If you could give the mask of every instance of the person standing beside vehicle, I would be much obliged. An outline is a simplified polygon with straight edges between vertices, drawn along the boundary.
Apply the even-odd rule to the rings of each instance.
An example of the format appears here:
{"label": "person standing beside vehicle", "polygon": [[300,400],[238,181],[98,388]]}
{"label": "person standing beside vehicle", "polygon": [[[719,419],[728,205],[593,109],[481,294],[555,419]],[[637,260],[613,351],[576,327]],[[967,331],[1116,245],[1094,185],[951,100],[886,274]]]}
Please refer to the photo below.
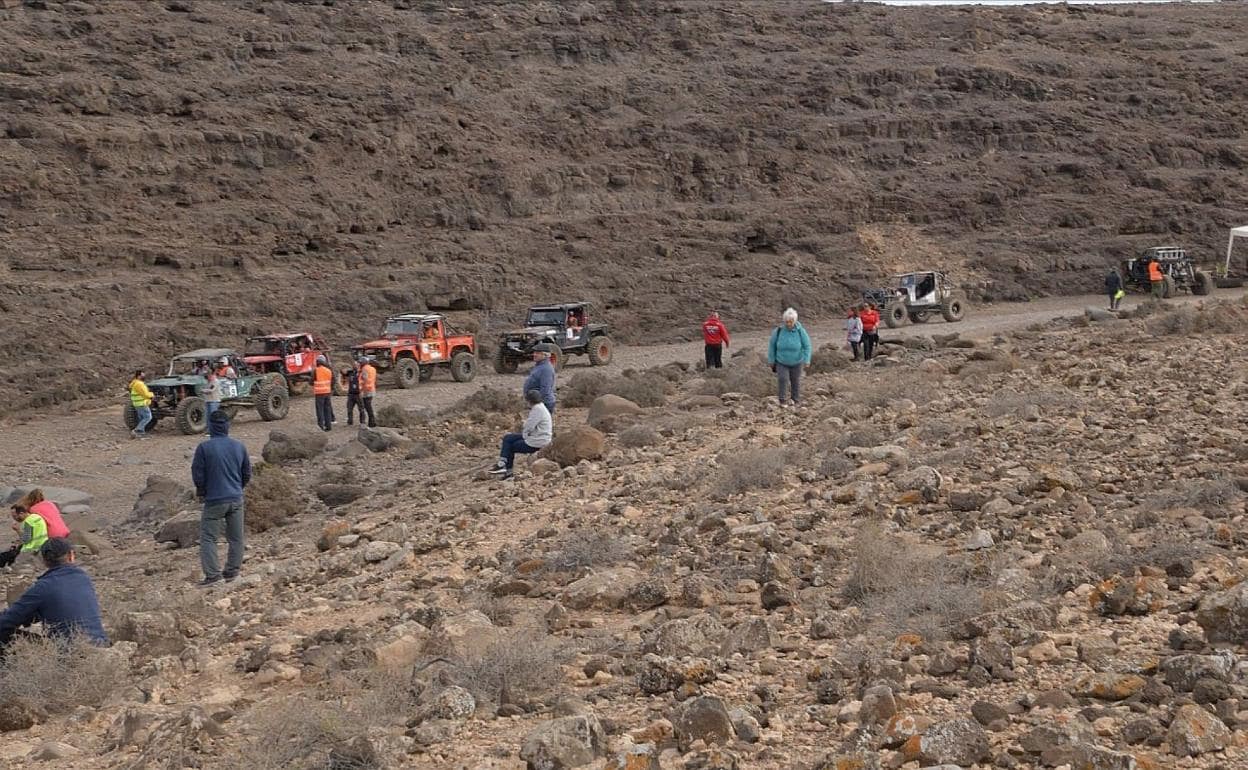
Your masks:
{"label": "person standing beside vehicle", "polygon": [[846,327],[847,341],[852,351],[854,360],[857,361],[861,359],[860,346],[863,336],[863,326],[857,308],[851,307],[848,312]]}
{"label": "person standing beside vehicle", "polygon": [[313,376],[313,389],[317,422],[320,429],[327,432],[331,430],[334,419],[332,404],[333,381],[334,377],[333,371],[329,368],[327,358],[323,355],[319,355],[316,360],[316,365]]}
{"label": "person standing beside vehicle", "polygon": [[201,391],[201,395],[205,403],[205,418],[209,417],[220,408],[221,402],[221,383],[215,372],[210,371],[205,374],[205,384]]}
{"label": "person standing beside vehicle", "polygon": [[863,329],[862,336],[864,360],[871,360],[874,354],[875,349],[879,342],[878,327],[880,316],[873,302],[860,306],[859,315]]}
{"label": "person standing beside vehicle", "polygon": [[357,367],[349,367],[341,370],[341,378],[346,390],[347,425],[351,427],[354,423],[354,417],[357,410],[360,414],[360,424],[365,425],[365,417],[360,398],[359,371]]}
{"label": "person standing beside vehicle", "polygon": [[543,403],[552,417],[556,406],[556,373],[553,365],[550,361],[551,347],[550,343],[544,343],[534,347],[533,354],[534,366],[525,380],[522,389],[522,393],[526,394],[531,390],[537,390],[541,394]]}
{"label": "person standing beside vehicle", "polygon": [[798,315],[795,309],[787,308],[782,315],[783,324],[774,329],[770,338],[768,352],[768,362],[777,376],[779,406],[786,406],[786,384],[794,406],[799,405],[800,393],[800,380],[803,369],[810,364],[812,354],[810,337],[798,321]]}
{"label": "person standing beside vehicle", "polygon": [[373,400],[376,392],[377,376],[376,369],[367,356],[360,356],[357,373],[359,389],[361,414],[360,418],[361,424],[364,424],[364,415],[367,414],[368,420],[367,425],[371,428],[376,427],[376,420],[373,405]]}
{"label": "person standing beside vehicle", "polygon": [[724,347],[728,347],[730,342],[728,330],[720,318],[718,311],[713,310],[702,326],[705,346],[705,369],[722,368],[722,352]]}
{"label": "person standing beside vehicle", "polygon": [[[245,547],[244,520],[244,490],[251,478],[250,459],[244,444],[228,436],[230,420],[224,411],[216,411],[208,420],[209,439],[197,446],[192,462],[191,473],[197,496],[203,500],[200,533],[200,558],[204,577],[200,585],[209,586],[223,579],[229,581],[237,577],[242,565]],[[224,571],[220,569],[217,545],[223,529],[228,543],[228,553]]]}
{"label": "person standing beside vehicle", "polygon": [[1164,299],[1165,289],[1165,277],[1161,269],[1160,262],[1156,259],[1151,259],[1148,263],[1148,275],[1150,283],[1152,295],[1159,300]]}
{"label": "person standing beside vehicle", "polygon": [[143,438],[147,437],[146,428],[152,421],[151,404],[153,400],[153,394],[145,383],[145,373],[141,370],[136,370],[132,379],[128,386],[130,402],[136,414],[136,425],[131,431],[131,438]]}
{"label": "person standing beside vehicle", "polygon": [[1109,309],[1112,311],[1117,310],[1123,291],[1123,285],[1122,278],[1117,269],[1111,269],[1106,276],[1105,281],[1105,288],[1109,301]]}

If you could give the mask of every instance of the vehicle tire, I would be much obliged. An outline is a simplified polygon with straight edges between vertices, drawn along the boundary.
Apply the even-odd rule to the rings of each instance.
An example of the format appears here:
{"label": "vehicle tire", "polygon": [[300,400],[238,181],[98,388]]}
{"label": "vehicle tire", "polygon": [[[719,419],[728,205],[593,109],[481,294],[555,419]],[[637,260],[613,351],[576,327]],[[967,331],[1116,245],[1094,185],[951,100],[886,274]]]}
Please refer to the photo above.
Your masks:
{"label": "vehicle tire", "polygon": [[477,370],[477,362],[474,354],[462,351],[453,355],[450,364],[452,378],[457,382],[465,383],[470,382],[475,378]]}
{"label": "vehicle tire", "polygon": [[1243,278],[1229,277],[1215,279],[1215,284],[1217,288],[1239,288],[1243,286],[1245,282]]}
{"label": "vehicle tire", "polygon": [[1193,294],[1199,296],[1205,296],[1210,294],[1214,285],[1212,276],[1208,273],[1203,271],[1196,271],[1192,289]]}
{"label": "vehicle tire", "polygon": [[203,433],[207,425],[206,405],[203,399],[198,397],[189,397],[182,400],[177,406],[175,413],[175,422],[180,432],[186,435],[193,435]]}
{"label": "vehicle tire", "polygon": [[130,404],[123,405],[123,423],[127,429],[133,431],[137,426],[138,422],[137,411],[134,406]]}
{"label": "vehicle tire", "polygon": [[599,366],[609,364],[613,355],[613,343],[610,338],[605,335],[599,335],[592,338],[589,343],[588,350],[588,358],[591,366]]}
{"label": "vehicle tire", "polygon": [[293,379],[285,383],[289,392],[292,397],[305,395],[308,393],[310,383],[304,379]]}
{"label": "vehicle tire", "polygon": [[[346,396],[346,390],[340,375],[335,372],[332,379],[331,390],[331,394],[334,396]],[[290,390],[288,385],[286,385],[287,391],[289,396]]]}
{"label": "vehicle tire", "polygon": [[911,311],[908,316],[911,323],[917,324],[926,323],[929,319],[929,311]]}
{"label": "vehicle tire", "polygon": [[411,358],[402,358],[395,361],[394,373],[396,384],[399,388],[405,389],[413,387],[419,382],[419,367],[416,361]]}
{"label": "vehicle tire", "polygon": [[1176,293],[1176,286],[1174,278],[1172,276],[1166,275],[1163,280],[1162,299],[1170,299],[1174,297]]}
{"label": "vehicle tire", "polygon": [[263,420],[268,421],[280,420],[287,416],[290,406],[289,392],[284,385],[267,384],[262,386],[256,396],[256,408],[259,415]]}
{"label": "vehicle tire", "polygon": [[421,383],[429,382],[433,377],[435,369],[434,365],[419,365],[419,370],[418,381]]}
{"label": "vehicle tire", "polygon": [[286,377],[280,372],[269,372],[262,377],[257,385],[260,385],[270,382],[275,383],[279,383],[283,385],[287,385]]}
{"label": "vehicle tire", "polygon": [[550,353],[550,361],[556,372],[560,372],[564,365],[567,354],[564,350],[556,347],[554,352]]}
{"label": "vehicle tire", "polygon": [[896,328],[905,324],[908,317],[906,305],[900,302],[894,302],[886,306],[883,316],[885,323],[888,328]]}
{"label": "vehicle tire", "polygon": [[952,296],[945,299],[942,303],[941,310],[941,314],[945,321],[950,322],[957,322],[963,320],[965,313],[965,303],[960,297]]}
{"label": "vehicle tire", "polygon": [[518,368],[518,361],[507,354],[507,349],[500,346],[494,356],[494,368],[497,374],[514,374]]}

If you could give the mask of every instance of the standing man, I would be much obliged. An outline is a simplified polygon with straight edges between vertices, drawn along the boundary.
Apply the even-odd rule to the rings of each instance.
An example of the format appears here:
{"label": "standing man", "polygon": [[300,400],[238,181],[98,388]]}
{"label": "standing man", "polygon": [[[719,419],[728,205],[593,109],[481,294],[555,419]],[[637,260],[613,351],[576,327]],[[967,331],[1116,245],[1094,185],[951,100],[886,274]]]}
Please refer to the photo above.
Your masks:
{"label": "standing man", "polygon": [[358,367],[349,367],[341,371],[343,382],[346,388],[347,425],[351,427],[354,423],[354,416],[358,408],[361,426],[365,424],[363,407],[360,403],[359,374]]}
{"label": "standing man", "polygon": [[[203,500],[200,536],[200,557],[204,577],[201,586],[209,586],[222,580],[231,581],[240,573],[244,555],[244,489],[251,479],[251,465],[247,451],[242,443],[228,436],[230,420],[224,411],[216,411],[208,419],[210,438],[197,446],[192,463],[191,473],[198,497]],[[224,571],[220,569],[217,545],[223,529],[228,543],[228,554]]]}
{"label": "standing man", "polygon": [[702,326],[705,346],[705,364],[707,369],[716,368],[722,368],[722,351],[724,347],[728,347],[730,342],[728,330],[721,320],[718,311],[713,310]]}
{"label": "standing man", "polygon": [[333,381],[334,375],[324,355],[318,355],[313,380],[313,389],[318,427],[322,430],[327,432],[331,430],[334,419],[332,404]]}
{"label": "standing man", "polygon": [[1151,259],[1148,263],[1148,273],[1152,294],[1158,300],[1164,299],[1165,277],[1161,270],[1159,261],[1156,259]]}
{"label": "standing man", "polygon": [[531,390],[537,389],[541,395],[543,403],[552,416],[556,405],[556,373],[553,366],[550,362],[550,343],[543,343],[534,347],[533,358],[535,365],[525,380],[522,389],[522,393],[526,394]]}
{"label": "standing man", "polygon": [[1121,297],[1123,286],[1122,278],[1117,269],[1111,268],[1105,279],[1105,289],[1109,299],[1109,309],[1113,311],[1117,310]]}
{"label": "standing man", "polygon": [[878,329],[880,318],[878,311],[873,303],[867,303],[861,306],[859,315],[862,324],[863,360],[871,360],[879,340]]}
{"label": "standing man", "polygon": [[145,373],[141,370],[136,370],[133,378],[128,387],[131,404],[135,411],[137,419],[135,427],[131,431],[131,438],[143,438],[147,436],[146,429],[152,420],[152,413],[150,407],[154,396],[145,384]]}
{"label": "standing man", "polygon": [[82,635],[94,645],[103,647],[110,644],[103,626],[97,595],[89,576],[75,564],[76,559],[72,544],[65,538],[51,538],[38,551],[47,570],[27,590],[0,615],[0,649],[7,645],[20,629],[36,621],[41,622],[48,637],[67,642],[76,635]]}
{"label": "standing man", "polygon": [[205,403],[205,416],[209,417],[220,408],[221,396],[221,383],[215,372],[209,370],[204,377],[206,381],[201,393]]}
{"label": "standing man", "polygon": [[360,421],[362,425],[365,412],[368,418],[368,427],[372,428],[376,427],[376,420],[373,408],[373,400],[376,391],[377,373],[368,356],[359,356],[358,379],[360,397],[361,413]]}

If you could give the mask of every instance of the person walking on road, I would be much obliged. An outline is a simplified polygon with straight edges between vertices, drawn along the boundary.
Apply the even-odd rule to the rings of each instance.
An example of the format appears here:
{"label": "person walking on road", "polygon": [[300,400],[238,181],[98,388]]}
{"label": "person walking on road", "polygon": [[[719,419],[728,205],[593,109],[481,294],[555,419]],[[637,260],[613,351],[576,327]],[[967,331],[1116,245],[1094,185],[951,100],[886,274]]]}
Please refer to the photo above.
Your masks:
{"label": "person walking on road", "polygon": [[552,416],[556,406],[556,373],[554,367],[549,360],[551,351],[549,342],[534,347],[533,358],[535,364],[523,384],[522,393],[527,395],[530,390],[537,390],[541,395],[541,399],[548,411]]}
{"label": "person walking on road", "polygon": [[[244,519],[244,490],[251,478],[251,466],[248,452],[242,443],[228,436],[230,421],[225,412],[217,410],[208,420],[210,438],[197,446],[192,463],[191,472],[197,496],[203,500],[200,533],[200,559],[204,577],[200,585],[209,586],[222,580],[231,581],[238,576],[243,562],[245,546]],[[224,571],[220,567],[217,546],[223,530],[228,544],[228,552]]]}
{"label": "person walking on road", "polygon": [[854,360],[857,361],[861,359],[860,346],[863,336],[863,325],[856,308],[851,307],[848,312],[846,326],[847,342],[852,351]]}
{"label": "person walking on road", "polygon": [[66,643],[79,635],[95,646],[106,647],[110,642],[104,629],[97,595],[90,577],[75,564],[76,557],[72,544],[65,538],[50,538],[38,551],[46,570],[29,588],[0,615],[0,651],[25,627],[40,621],[47,637]]}
{"label": "person walking on road", "polygon": [[862,336],[864,360],[871,360],[879,341],[878,330],[878,325],[880,321],[880,316],[876,307],[873,303],[867,303],[859,307],[859,315],[863,329]]}
{"label": "person walking on road", "polygon": [[723,348],[728,347],[730,342],[728,330],[720,318],[718,311],[712,311],[702,326],[705,346],[705,369],[722,368],[722,356]]}
{"label": "person walking on road", "polygon": [[1124,294],[1122,277],[1117,269],[1111,269],[1106,276],[1105,281],[1105,288],[1109,301],[1109,308],[1112,312],[1117,310],[1121,299]]}
{"label": "person walking on road", "polygon": [[318,427],[322,430],[327,432],[331,430],[334,419],[332,404],[333,381],[334,375],[324,355],[317,356],[313,380],[313,389]]}
{"label": "person walking on road", "polygon": [[500,455],[495,467],[488,472],[503,479],[511,478],[513,474],[514,459],[516,454],[531,454],[550,444],[553,438],[552,419],[543,401],[540,391],[535,389],[525,392],[526,401],[531,407],[520,433],[509,433],[504,435],[500,447]]}
{"label": "person walking on road", "polygon": [[795,309],[787,308],[782,315],[783,324],[774,329],[770,338],[768,352],[768,362],[777,376],[779,405],[786,406],[786,384],[794,406],[799,405],[800,395],[800,381],[803,369],[810,364],[812,352],[810,337],[798,321],[798,315]]}
{"label": "person walking on road", "polygon": [[130,402],[136,414],[136,425],[131,431],[131,438],[143,438],[147,436],[146,429],[152,421],[152,413],[150,407],[153,400],[153,394],[145,383],[145,373],[141,370],[137,370],[128,386]]}
{"label": "person walking on road", "polygon": [[361,356],[359,360],[358,372],[361,412],[360,420],[363,425],[365,412],[368,418],[368,428],[376,427],[376,420],[373,408],[373,400],[376,392],[377,376],[376,368],[372,364],[370,359],[366,356]]}
{"label": "person walking on road", "polygon": [[1165,277],[1161,269],[1158,259],[1151,259],[1148,263],[1148,275],[1151,287],[1152,295],[1159,300],[1164,299],[1165,291]]}

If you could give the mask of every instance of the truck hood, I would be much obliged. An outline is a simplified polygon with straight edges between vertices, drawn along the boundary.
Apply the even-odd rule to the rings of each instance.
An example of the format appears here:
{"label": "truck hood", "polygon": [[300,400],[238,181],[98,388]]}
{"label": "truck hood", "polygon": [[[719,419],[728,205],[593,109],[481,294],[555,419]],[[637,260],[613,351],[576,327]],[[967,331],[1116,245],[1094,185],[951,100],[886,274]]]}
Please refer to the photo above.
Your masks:
{"label": "truck hood", "polygon": [[146,383],[150,389],[169,389],[189,386],[197,389],[207,383],[206,379],[201,376],[188,375],[180,376],[168,376],[149,381]]}
{"label": "truck hood", "polygon": [[551,326],[530,326],[508,332],[507,335],[518,336],[534,336],[557,335],[559,331],[557,327]]}
{"label": "truck hood", "polygon": [[402,345],[409,345],[416,340],[414,338],[410,340],[394,339],[389,339],[384,338],[367,341],[359,344],[355,348],[381,348],[390,349]]}
{"label": "truck hood", "polygon": [[283,360],[283,357],[278,355],[250,355],[244,357],[244,361],[248,364],[269,363],[278,362]]}

